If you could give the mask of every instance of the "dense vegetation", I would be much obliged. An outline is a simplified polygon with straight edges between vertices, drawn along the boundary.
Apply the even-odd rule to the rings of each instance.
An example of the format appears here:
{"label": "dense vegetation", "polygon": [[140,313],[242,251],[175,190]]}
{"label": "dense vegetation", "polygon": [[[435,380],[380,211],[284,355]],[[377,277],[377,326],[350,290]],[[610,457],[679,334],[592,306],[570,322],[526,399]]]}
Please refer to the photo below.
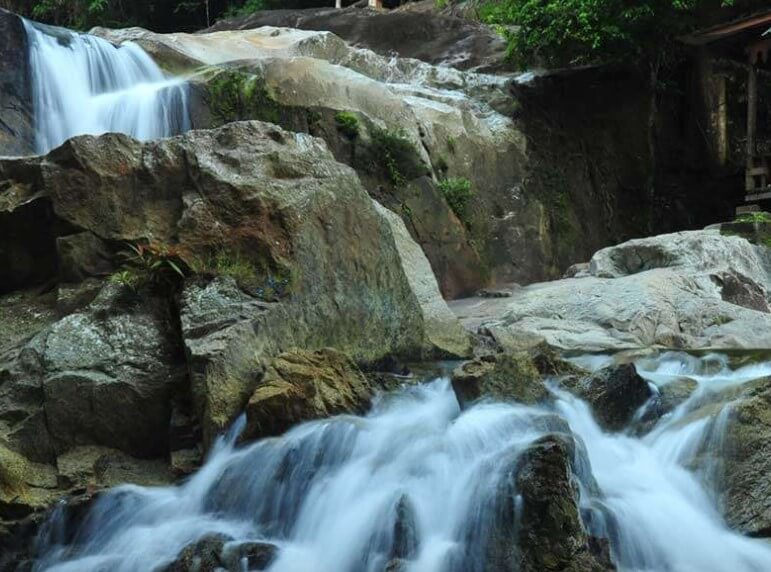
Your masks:
{"label": "dense vegetation", "polygon": [[334,5],[334,0],[0,0],[0,7],[49,23],[74,28],[85,29],[95,26],[123,27],[133,25],[138,25],[157,31],[194,30],[206,27],[222,17],[243,15],[264,9],[317,7]]}
{"label": "dense vegetation", "polygon": [[551,67],[592,64],[620,60],[659,65],[671,47],[677,35],[718,20],[724,20],[739,12],[767,7],[767,2],[759,0],[484,0],[480,3],[479,14],[482,20],[497,27],[508,39],[510,56],[521,65],[541,64]]}

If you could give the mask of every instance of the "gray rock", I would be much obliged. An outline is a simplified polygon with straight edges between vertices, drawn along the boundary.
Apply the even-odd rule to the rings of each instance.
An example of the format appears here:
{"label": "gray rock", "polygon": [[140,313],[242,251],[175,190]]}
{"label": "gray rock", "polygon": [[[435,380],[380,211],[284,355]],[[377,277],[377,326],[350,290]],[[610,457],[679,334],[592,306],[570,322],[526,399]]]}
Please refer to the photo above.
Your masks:
{"label": "gray rock", "polygon": [[506,306],[477,304],[473,323],[489,329],[504,328],[520,335],[542,336],[549,344],[562,349],[592,351],[631,349],[657,346],[683,348],[771,348],[771,318],[766,309],[767,289],[771,283],[767,268],[771,268],[771,256],[766,248],[754,245],[739,237],[723,236],[716,230],[686,232],[637,240],[599,251],[591,261],[591,277],[559,280],[527,287],[507,299]]}
{"label": "gray rock", "polygon": [[27,41],[21,18],[0,8],[0,155],[22,155],[34,153],[34,132],[30,73],[27,57]]}

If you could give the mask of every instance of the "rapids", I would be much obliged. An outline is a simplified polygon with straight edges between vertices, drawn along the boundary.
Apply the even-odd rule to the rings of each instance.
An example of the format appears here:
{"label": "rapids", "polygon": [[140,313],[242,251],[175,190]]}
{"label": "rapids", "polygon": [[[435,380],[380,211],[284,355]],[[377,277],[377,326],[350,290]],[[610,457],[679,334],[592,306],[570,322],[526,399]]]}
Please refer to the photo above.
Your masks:
{"label": "rapids", "polygon": [[117,47],[98,37],[25,21],[24,25],[27,34],[35,126],[35,146],[38,153],[45,153],[73,136],[85,134],[99,135],[108,132],[125,133],[143,141],[179,134],[189,129],[187,86],[183,81],[167,78],[158,66],[138,45],[129,42]]}
{"label": "rapids", "polygon": [[[717,456],[730,415],[730,399],[710,418],[692,419],[686,414],[710,395],[771,373],[771,362],[732,369],[726,357],[713,355],[699,358],[676,352],[637,361],[638,371],[657,389],[685,376],[699,383],[693,395],[642,436],[633,428],[618,434],[604,433],[595,422],[586,403],[555,388],[555,405],[538,407],[486,402],[461,412],[448,379],[440,379],[379,396],[370,413],[363,417],[345,416],[303,424],[283,436],[239,447],[236,442],[243,419],[218,441],[202,470],[180,486],[155,488],[121,486],[100,497],[70,544],[64,544],[62,525],[55,513],[37,540],[42,557],[34,569],[62,572],[110,570],[123,572],[155,570],[172,561],[183,547],[210,533],[223,533],[237,542],[264,541],[279,546],[279,554],[268,570],[275,572],[380,572],[405,542],[395,535],[398,514],[408,505],[414,521],[414,541],[407,567],[410,572],[484,572],[485,540],[496,501],[496,488],[508,465],[500,461],[522,451],[547,432],[564,427],[561,416],[584,444],[597,487],[582,486],[581,508],[589,532],[609,538],[612,555],[620,570],[639,572],[761,572],[771,570],[771,545],[733,533],[722,520],[715,499],[719,479],[688,467],[696,453]],[[584,365],[603,365],[596,360],[583,360]]]}

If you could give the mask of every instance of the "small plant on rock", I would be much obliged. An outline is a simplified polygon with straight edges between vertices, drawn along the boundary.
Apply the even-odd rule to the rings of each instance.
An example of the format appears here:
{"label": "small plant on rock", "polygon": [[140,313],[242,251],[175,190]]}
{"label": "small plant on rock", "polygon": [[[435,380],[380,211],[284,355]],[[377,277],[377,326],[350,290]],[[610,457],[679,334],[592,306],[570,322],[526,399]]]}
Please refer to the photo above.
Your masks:
{"label": "small plant on rock", "polygon": [[444,180],[439,183],[439,188],[448,204],[461,221],[468,226],[468,207],[470,202],[474,195],[471,183],[467,178],[457,178],[453,177]]}
{"label": "small plant on rock", "polygon": [[187,275],[183,269],[187,267],[182,259],[179,251],[176,247],[154,242],[146,244],[127,244],[128,250],[119,253],[123,260],[123,268],[110,277],[111,282],[120,284],[135,290],[151,285],[165,287],[173,287]]}
{"label": "small plant on rock", "polygon": [[403,129],[392,130],[375,128],[372,133],[372,139],[374,150],[388,174],[392,184],[397,187],[401,187],[411,180],[427,173],[426,166],[422,163],[418,150]]}
{"label": "small plant on rock", "polygon": [[351,112],[342,111],[335,114],[335,121],[338,129],[343,135],[352,140],[358,137],[360,129],[359,120],[355,114]]}

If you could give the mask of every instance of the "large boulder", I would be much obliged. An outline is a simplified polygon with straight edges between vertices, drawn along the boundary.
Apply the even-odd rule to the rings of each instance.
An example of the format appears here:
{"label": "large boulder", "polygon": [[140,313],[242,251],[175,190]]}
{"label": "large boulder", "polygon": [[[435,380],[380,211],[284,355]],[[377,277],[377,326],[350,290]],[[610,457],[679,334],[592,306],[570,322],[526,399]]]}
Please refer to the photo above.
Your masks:
{"label": "large boulder", "polygon": [[771,267],[771,251],[737,236],[723,236],[717,229],[677,233],[636,240],[602,250],[592,258],[589,277],[565,279],[531,286],[515,291],[505,302],[480,300],[470,325],[543,337],[550,345],[567,350],[596,351],[628,349],[656,346],[686,348],[771,348],[771,315],[767,311],[768,288],[771,283],[767,268]]}
{"label": "large boulder", "polygon": [[368,381],[349,358],[340,352],[330,349],[324,349],[316,352],[299,351],[282,354],[271,360],[259,384],[246,406],[247,424],[243,434],[246,439],[279,435],[297,423],[346,413],[362,413],[369,404],[373,391]]}
{"label": "large boulder", "polygon": [[58,222],[90,234],[78,262],[69,265],[89,274],[102,252],[100,245],[149,240],[172,250],[196,274],[184,284],[180,299],[182,333],[189,356],[196,410],[203,421],[207,440],[228,424],[246,404],[260,370],[256,358],[296,347],[315,349],[332,346],[361,362],[374,362],[390,353],[413,358],[465,355],[470,349],[467,336],[445,307],[426,259],[416,260],[408,238],[372,202],[353,170],[335,161],[323,141],[258,122],[243,122],[208,131],[195,131],[173,139],[142,143],[120,134],[74,138],[45,157],[0,161],[0,179],[5,181],[0,199],[10,216],[30,205],[47,204]]}

